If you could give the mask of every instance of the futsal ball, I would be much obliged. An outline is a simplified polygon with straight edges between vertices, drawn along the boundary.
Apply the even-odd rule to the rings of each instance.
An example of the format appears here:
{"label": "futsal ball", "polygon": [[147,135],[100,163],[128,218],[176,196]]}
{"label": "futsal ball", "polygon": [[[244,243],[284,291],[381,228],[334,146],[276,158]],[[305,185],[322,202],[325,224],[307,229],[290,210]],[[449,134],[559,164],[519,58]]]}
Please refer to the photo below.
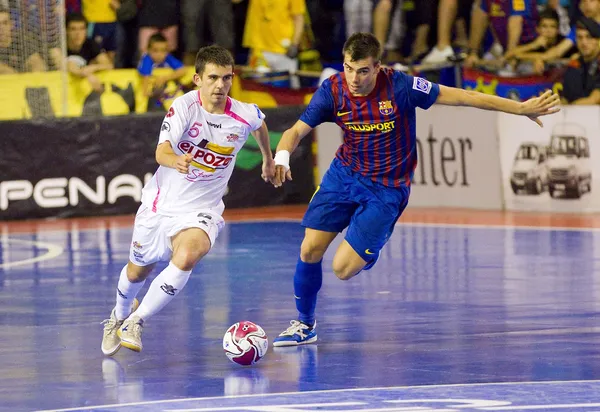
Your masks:
{"label": "futsal ball", "polygon": [[258,325],[249,321],[242,321],[236,323],[229,327],[224,336],[223,341],[223,348],[227,356],[231,361],[240,365],[248,366],[257,362],[266,354],[268,347],[268,339],[264,330]]}

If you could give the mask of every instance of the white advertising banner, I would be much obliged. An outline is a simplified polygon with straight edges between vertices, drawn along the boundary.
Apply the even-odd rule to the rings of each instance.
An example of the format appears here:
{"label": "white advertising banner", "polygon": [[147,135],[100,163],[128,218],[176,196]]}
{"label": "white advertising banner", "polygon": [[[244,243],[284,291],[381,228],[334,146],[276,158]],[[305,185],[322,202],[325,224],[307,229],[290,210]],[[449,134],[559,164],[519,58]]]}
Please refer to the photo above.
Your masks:
{"label": "white advertising banner", "polygon": [[527,118],[502,114],[498,115],[498,127],[501,155],[502,177],[506,209],[517,211],[574,212],[600,212],[600,161],[591,162],[591,156],[600,154],[600,108],[596,106],[563,106],[561,112],[554,115],[541,118],[544,124],[543,129]]}
{"label": "white advertising banner", "polygon": [[502,194],[500,166],[496,124],[497,113],[462,107],[452,107],[435,105],[426,111],[418,109],[417,114],[418,164],[413,180],[411,197],[409,205],[428,207],[451,207],[498,210],[502,208]]}

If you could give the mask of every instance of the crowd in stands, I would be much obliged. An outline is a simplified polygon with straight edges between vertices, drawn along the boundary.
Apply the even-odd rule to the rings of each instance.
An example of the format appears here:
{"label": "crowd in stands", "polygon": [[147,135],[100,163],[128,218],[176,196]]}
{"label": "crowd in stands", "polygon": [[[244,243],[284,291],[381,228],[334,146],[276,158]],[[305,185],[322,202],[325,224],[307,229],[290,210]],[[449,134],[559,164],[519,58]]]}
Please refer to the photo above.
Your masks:
{"label": "crowd in stands", "polygon": [[[20,72],[66,69],[74,76],[87,77],[94,87],[100,87],[94,76],[98,71],[115,68],[136,68],[144,79],[151,76],[155,68],[170,67],[174,73],[157,80],[163,83],[184,76],[184,66],[192,66],[196,51],[202,46],[217,43],[231,50],[238,63],[258,72],[279,71],[294,73],[300,68],[320,70],[324,66],[336,66],[341,60],[341,47],[346,37],[357,31],[372,31],[385,46],[384,62],[409,66],[417,64],[432,66],[460,62],[467,68],[480,68],[506,76],[525,74],[541,75],[557,67],[565,67],[563,101],[567,103],[600,104],[600,71],[598,64],[600,49],[600,0],[64,0],[0,0],[0,74]],[[62,44],[60,30],[50,30],[52,21],[66,26],[66,46]]]}

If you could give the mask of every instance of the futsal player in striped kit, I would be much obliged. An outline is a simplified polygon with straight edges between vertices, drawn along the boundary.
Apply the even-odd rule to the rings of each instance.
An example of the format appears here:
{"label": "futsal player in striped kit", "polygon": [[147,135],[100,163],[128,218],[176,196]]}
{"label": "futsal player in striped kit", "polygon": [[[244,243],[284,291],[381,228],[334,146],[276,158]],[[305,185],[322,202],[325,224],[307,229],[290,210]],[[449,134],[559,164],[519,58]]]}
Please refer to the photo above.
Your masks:
{"label": "futsal player in striped kit", "polygon": [[344,135],[343,142],[310,203],[302,222],[306,229],[293,281],[295,301],[299,315],[274,341],[274,346],[292,346],[317,342],[315,311],[317,295],[322,283],[322,257],[336,236],[347,228],[346,236],[335,253],[332,270],[340,280],[348,280],[363,270],[368,270],[376,263],[381,249],[391,236],[395,224],[408,204],[412,177],[417,164],[416,133],[416,108],[428,109],[434,103],[457,106],[467,106],[527,116],[541,126],[540,116],[554,113],[559,110],[559,96],[550,91],[524,102],[519,102],[495,96],[440,85],[380,66],[381,45],[371,33],[356,33],[349,37],[343,48],[344,72],[336,74],[323,82],[299,120],[283,134],[275,155],[275,187],[292,178],[288,159],[302,138],[322,122],[335,122],[342,128]]}

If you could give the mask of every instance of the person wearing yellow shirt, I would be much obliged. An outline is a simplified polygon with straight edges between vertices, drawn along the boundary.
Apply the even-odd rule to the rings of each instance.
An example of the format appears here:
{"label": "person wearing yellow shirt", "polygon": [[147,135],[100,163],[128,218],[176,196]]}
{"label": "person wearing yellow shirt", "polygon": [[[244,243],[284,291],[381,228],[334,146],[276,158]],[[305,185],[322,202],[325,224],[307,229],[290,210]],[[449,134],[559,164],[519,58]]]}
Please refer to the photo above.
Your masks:
{"label": "person wearing yellow shirt", "polygon": [[100,45],[101,49],[106,52],[112,62],[114,62],[114,58],[117,50],[117,22],[116,11],[120,6],[120,0],[82,0],[82,12],[88,23],[88,37]]}
{"label": "person wearing yellow shirt", "polygon": [[[243,46],[250,49],[251,59],[250,65],[258,70],[287,71],[293,75],[298,69],[298,57],[299,46],[304,30],[304,18],[306,11],[306,5],[305,0],[249,0],[249,3],[243,39]],[[299,81],[296,76],[291,76],[292,87],[299,88]]]}

